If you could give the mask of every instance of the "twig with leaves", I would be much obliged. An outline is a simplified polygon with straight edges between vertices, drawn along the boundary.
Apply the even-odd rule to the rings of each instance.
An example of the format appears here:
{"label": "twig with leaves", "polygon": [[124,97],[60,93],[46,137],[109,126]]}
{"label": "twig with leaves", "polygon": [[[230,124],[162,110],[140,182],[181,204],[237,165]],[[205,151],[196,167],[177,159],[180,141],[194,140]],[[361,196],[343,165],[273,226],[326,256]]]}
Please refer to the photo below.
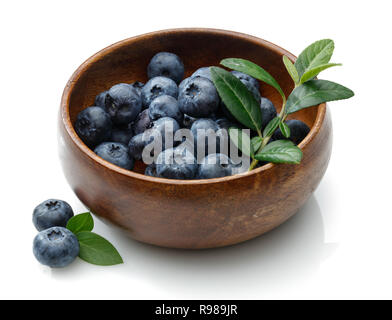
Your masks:
{"label": "twig with leaves", "polygon": [[279,126],[284,137],[290,138],[290,129],[285,122],[287,116],[300,110],[326,102],[351,98],[355,95],[353,91],[339,84],[326,80],[314,79],[320,72],[334,66],[342,65],[330,62],[334,49],[334,42],[328,38],[316,42],[307,47],[299,56],[294,64],[287,56],[283,56],[283,62],[294,83],[294,88],[287,98],[277,81],[265,69],[250,61],[238,58],[228,58],[221,61],[221,65],[233,70],[239,71],[249,75],[275,88],[283,99],[280,114],[270,121],[262,132],[261,124],[262,116],[260,107],[252,94],[239,79],[225,69],[218,67],[211,67],[211,73],[213,81],[222,100],[233,116],[242,124],[258,134],[252,139],[239,128],[230,128],[229,133],[232,140],[242,152],[251,157],[252,161],[249,170],[255,168],[259,161],[279,163],[299,164],[303,155],[301,150],[289,140],[280,140],[269,142],[273,134]]}

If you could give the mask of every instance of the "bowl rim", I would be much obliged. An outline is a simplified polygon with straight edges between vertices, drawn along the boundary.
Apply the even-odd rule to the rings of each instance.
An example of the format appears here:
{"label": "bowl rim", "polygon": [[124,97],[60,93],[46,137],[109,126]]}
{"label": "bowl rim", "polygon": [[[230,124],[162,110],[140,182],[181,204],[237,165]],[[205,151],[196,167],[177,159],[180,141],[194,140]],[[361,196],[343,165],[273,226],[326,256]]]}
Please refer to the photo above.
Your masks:
{"label": "bowl rim", "polygon": [[[159,35],[178,33],[203,33],[210,34],[212,33],[241,38],[259,45],[261,45],[278,54],[288,56],[291,60],[295,60],[296,56],[281,47],[263,39],[243,33],[221,29],[207,28],[176,28],[155,31],[127,38],[110,45],[94,54],[82,63],[71,76],[64,89],[61,100],[60,109],[60,116],[66,131],[76,146],[88,157],[102,166],[121,175],[147,182],[152,182],[173,185],[189,185],[212,184],[234,180],[255,175],[274,168],[277,164],[269,163],[260,167],[247,172],[224,177],[209,179],[179,180],[153,177],[119,167],[103,159],[94,153],[78,136],[71,121],[69,110],[69,102],[71,93],[80,77],[89,67],[108,53],[121,47],[125,44],[135,41],[139,39],[153,37]],[[306,137],[298,146],[301,150],[305,153],[308,146],[314,139],[320,130],[324,120],[327,108],[325,103],[317,105],[318,110],[314,124]]]}

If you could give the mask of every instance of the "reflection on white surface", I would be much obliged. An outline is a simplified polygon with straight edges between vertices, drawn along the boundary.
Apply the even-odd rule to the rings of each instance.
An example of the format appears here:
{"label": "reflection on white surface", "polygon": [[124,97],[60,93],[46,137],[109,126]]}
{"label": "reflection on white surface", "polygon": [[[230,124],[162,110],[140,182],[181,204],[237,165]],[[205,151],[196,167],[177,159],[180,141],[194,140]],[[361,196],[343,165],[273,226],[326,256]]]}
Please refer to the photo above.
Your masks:
{"label": "reflection on white surface", "polygon": [[[295,290],[295,285],[305,282],[316,272],[324,259],[335,246],[324,244],[324,231],[322,215],[316,199],[312,196],[302,209],[293,217],[281,226],[262,236],[238,245],[224,248],[195,251],[162,248],[144,244],[128,239],[126,235],[111,227],[111,234],[107,236],[116,243],[121,244],[118,248],[122,254],[126,263],[122,266],[116,267],[122,275],[138,279],[144,282],[151,283],[174,298],[215,298],[231,296],[240,290],[242,298],[252,298],[255,294],[259,297],[264,293],[279,292],[286,290]],[[69,275],[82,277],[80,261],[63,270],[52,270],[52,276],[56,278]],[[96,228],[108,228],[99,221]]]}

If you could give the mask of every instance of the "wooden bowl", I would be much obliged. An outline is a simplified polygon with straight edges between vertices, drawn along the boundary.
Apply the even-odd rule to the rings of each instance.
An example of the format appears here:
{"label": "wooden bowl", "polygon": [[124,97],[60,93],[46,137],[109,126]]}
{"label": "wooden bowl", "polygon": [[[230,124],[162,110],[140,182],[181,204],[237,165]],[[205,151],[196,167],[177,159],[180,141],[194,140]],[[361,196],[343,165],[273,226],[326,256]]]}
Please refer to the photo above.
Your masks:
{"label": "wooden bowl", "polygon": [[[268,164],[245,174],[213,179],[184,181],[155,178],[141,174],[143,167],[137,167],[134,172],[117,167],[95,155],[78,137],[73,127],[77,114],[83,109],[93,104],[95,95],[120,82],[147,81],[146,69],[151,56],[161,51],[175,52],[183,59],[187,77],[198,68],[204,66],[219,65],[221,58],[238,57],[250,60],[262,66],[274,76],[281,85],[287,95],[294,86],[282,62],[282,54],[295,59],[291,53],[269,42],[249,35],[228,31],[209,29],[176,29],[150,33],[121,41],[104,49],[91,57],[78,68],[67,83],[62,97],[59,120],[59,140],[61,161],[66,178],[79,199],[96,215],[124,229],[136,240],[165,247],[198,249],[232,245],[258,236],[276,227],[288,219],[304,204],[318,185],[326,170],[330,157],[332,140],[330,115],[325,104],[303,110],[293,115],[308,124],[312,130],[300,145],[304,155],[301,165],[280,165]],[[261,83],[261,93],[273,101],[279,110],[281,102],[279,95],[269,86]]]}

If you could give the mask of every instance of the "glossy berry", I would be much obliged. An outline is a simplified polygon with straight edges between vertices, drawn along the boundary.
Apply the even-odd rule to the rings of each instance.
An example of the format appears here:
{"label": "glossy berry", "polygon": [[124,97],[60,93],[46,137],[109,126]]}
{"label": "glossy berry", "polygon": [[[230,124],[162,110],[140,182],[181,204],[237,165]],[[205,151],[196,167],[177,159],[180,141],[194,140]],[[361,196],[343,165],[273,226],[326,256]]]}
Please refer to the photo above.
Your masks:
{"label": "glossy berry", "polygon": [[193,179],[196,174],[198,166],[197,167],[196,160],[191,153],[186,148],[178,147],[176,148],[171,148],[167,149],[160,153],[156,161],[156,172],[158,177],[170,179]]}
{"label": "glossy berry", "polygon": [[179,95],[178,101],[180,106],[180,110],[185,114],[198,118],[207,117],[214,113],[219,107],[220,99],[218,94],[214,85],[211,81],[206,78],[202,77],[195,77],[186,82],[181,91]]}
{"label": "glossy berry", "polygon": [[[210,119],[202,118],[195,121],[192,125],[190,130],[191,130],[194,140],[195,155],[197,155],[197,159],[202,159],[210,153],[215,153],[220,152],[222,142],[222,146],[227,143],[227,137],[224,136],[224,131],[220,128],[216,122]],[[204,144],[204,149],[202,148]]]}
{"label": "glossy berry", "polygon": [[149,112],[147,108],[140,113],[139,114],[136,119],[132,124],[132,126],[133,134],[136,135],[142,133],[147,129],[149,128],[152,123],[152,122],[149,116]]}
{"label": "glossy berry", "polygon": [[191,75],[192,79],[194,77],[203,77],[209,79],[211,82],[212,80],[210,69],[210,67],[202,67],[198,69]]}
{"label": "glossy berry", "polygon": [[99,156],[105,160],[125,169],[132,170],[134,165],[134,161],[133,158],[129,156],[128,151],[128,147],[122,143],[112,142],[104,142],[95,148],[94,152]]}
{"label": "glossy berry", "polygon": [[83,110],[78,114],[77,119],[75,123],[75,130],[78,135],[85,144],[91,148],[92,148],[104,141],[106,141],[111,137],[112,123],[109,114],[99,107],[93,106],[87,108]]}
{"label": "glossy berry", "polygon": [[178,88],[176,83],[171,79],[166,77],[159,76],[152,78],[144,85],[141,91],[142,102],[143,108],[148,108],[151,102],[156,98],[162,95],[169,95],[175,98],[179,97],[178,96]]}
{"label": "glossy berry", "polygon": [[79,253],[80,249],[78,239],[72,232],[65,228],[61,227],[53,227],[40,232],[34,239],[33,244],[33,251],[35,258],[42,264],[54,268],[59,268],[67,266],[75,260]]}
{"label": "glossy berry", "polygon": [[271,101],[268,99],[263,97],[262,96],[260,105],[261,113],[262,117],[261,130],[265,130],[264,129],[269,122],[274,118],[277,117],[277,112],[275,107]]}
{"label": "glossy berry", "polygon": [[[151,126],[144,132],[134,136],[130,141],[128,145],[129,149],[129,153],[133,158],[137,160],[141,160],[143,151],[146,146],[154,142],[153,148],[156,145],[158,149],[159,144],[163,150],[176,144],[174,141],[174,134],[180,127],[176,120],[168,117],[164,117],[152,122]],[[166,135],[170,141],[165,141]],[[173,145],[170,143],[173,142]]]}
{"label": "glossy berry", "polygon": [[244,83],[244,82],[248,82],[254,86],[258,91],[259,89],[259,85],[258,81],[254,78],[244,73],[237,71],[231,71],[232,74],[239,79]]}
{"label": "glossy berry", "polygon": [[33,214],[33,223],[37,230],[40,231],[53,227],[57,226],[62,227],[66,227],[68,220],[72,218],[74,215],[73,211],[70,205],[66,202],[61,200],[55,199],[48,199],[40,204],[34,209]]}
{"label": "glossy berry", "polygon": [[210,154],[204,158],[199,166],[197,176],[198,179],[206,179],[217,178],[231,175],[232,173],[233,165],[230,159],[226,155],[217,153],[219,154]]}
{"label": "glossy berry", "polygon": [[[289,140],[298,145],[307,135],[309,133],[310,129],[305,123],[299,120],[288,120],[284,122],[289,126],[290,130],[290,135]],[[272,141],[286,139],[283,135],[280,129],[278,128],[272,136]]]}
{"label": "glossy berry", "polygon": [[105,109],[105,104],[106,96],[108,92],[109,91],[105,91],[100,93],[95,97],[94,105]]}
{"label": "glossy berry", "polygon": [[111,117],[113,123],[117,125],[127,125],[136,119],[137,116],[140,112],[142,107],[140,94],[138,92],[133,86],[124,83],[120,83],[111,87],[107,94],[105,102],[106,110]]}
{"label": "glossy berry", "polygon": [[131,126],[129,125],[128,127],[124,128],[114,128],[113,127],[111,136],[109,140],[112,142],[116,142],[128,145],[129,142],[133,135],[133,131]]}
{"label": "glossy berry", "polygon": [[158,76],[163,76],[171,79],[178,84],[183,78],[184,74],[184,65],[180,58],[175,54],[167,52],[160,52],[155,55],[151,60],[147,68],[147,72],[149,79]]}
{"label": "glossy berry", "polygon": [[163,117],[169,117],[175,119],[178,123],[182,123],[183,119],[183,113],[180,111],[178,101],[171,96],[167,95],[163,95],[154,99],[151,103],[148,109],[149,116],[152,121],[156,120]]}

